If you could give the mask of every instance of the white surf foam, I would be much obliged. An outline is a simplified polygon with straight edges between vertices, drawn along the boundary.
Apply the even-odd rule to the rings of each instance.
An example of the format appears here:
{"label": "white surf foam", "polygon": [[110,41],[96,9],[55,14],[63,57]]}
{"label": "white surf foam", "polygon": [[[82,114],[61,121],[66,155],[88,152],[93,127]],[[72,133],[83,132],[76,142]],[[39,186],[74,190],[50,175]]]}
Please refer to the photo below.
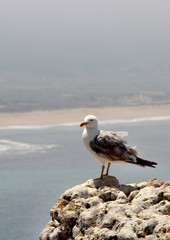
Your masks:
{"label": "white surf foam", "polygon": [[110,124],[125,123],[134,123],[141,122],[160,121],[165,121],[170,120],[170,116],[159,116],[155,117],[149,117],[139,118],[129,119],[125,119],[109,120],[101,121],[100,124]]}
{"label": "white surf foam", "polygon": [[[146,117],[142,118],[126,119],[106,120],[100,121],[100,120],[99,118],[99,123],[100,125],[109,124],[127,123],[135,123],[139,122],[156,121],[165,121],[170,120],[170,116],[159,116],[155,117]],[[55,126],[79,126],[80,124],[80,122],[74,122],[72,123],[59,124]]]}
{"label": "white surf foam", "polygon": [[[57,124],[47,125],[34,125],[20,126],[18,125],[14,126],[0,127],[0,130],[12,129],[24,130],[45,129],[59,127],[71,127],[75,126],[79,127],[80,123],[81,122],[70,122],[66,123]],[[100,125],[109,124],[127,123],[147,122],[148,121],[165,121],[170,120],[170,116],[168,115],[169,116],[165,116],[149,117],[138,118],[130,119],[126,119],[106,120],[100,121],[100,119],[99,118],[99,123]]]}
{"label": "white surf foam", "polygon": [[0,154],[7,154],[12,152],[14,153],[21,154],[25,154],[37,152],[45,152],[50,149],[55,148],[58,146],[54,144],[32,144],[20,142],[13,141],[5,139],[0,139]]}
{"label": "white surf foam", "polygon": [[11,129],[12,131],[12,129],[16,130],[14,129],[18,130],[17,129],[21,130],[25,130],[38,129],[42,129],[51,128],[56,126],[58,125],[26,125],[22,126],[18,125],[14,125],[12,126],[12,125],[10,126],[0,127],[0,130]]}

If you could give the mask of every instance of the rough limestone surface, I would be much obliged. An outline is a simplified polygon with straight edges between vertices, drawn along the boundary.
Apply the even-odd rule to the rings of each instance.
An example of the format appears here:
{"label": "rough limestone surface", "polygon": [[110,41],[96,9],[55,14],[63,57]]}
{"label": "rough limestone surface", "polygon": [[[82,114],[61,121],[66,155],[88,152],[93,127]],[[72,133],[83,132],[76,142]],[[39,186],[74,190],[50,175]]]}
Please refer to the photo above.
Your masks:
{"label": "rough limestone surface", "polygon": [[138,239],[143,240],[170,240],[170,182],[161,182],[156,179],[153,179],[148,182],[137,184],[120,185],[118,181],[115,177],[105,176],[103,180],[99,179],[88,180],[87,182],[76,186],[64,192],[56,204],[52,208],[50,212],[52,219],[46,226],[40,235],[40,240],[69,240],[73,239],[78,240],[134,240]]}

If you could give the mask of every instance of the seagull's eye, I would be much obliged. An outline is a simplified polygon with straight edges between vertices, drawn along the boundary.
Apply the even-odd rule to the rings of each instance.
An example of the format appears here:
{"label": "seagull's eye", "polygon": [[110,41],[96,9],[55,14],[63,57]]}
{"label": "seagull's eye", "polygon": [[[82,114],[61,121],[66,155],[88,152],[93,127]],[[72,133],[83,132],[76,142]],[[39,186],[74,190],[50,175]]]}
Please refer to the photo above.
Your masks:
{"label": "seagull's eye", "polygon": [[91,123],[93,120],[94,119],[90,119]]}

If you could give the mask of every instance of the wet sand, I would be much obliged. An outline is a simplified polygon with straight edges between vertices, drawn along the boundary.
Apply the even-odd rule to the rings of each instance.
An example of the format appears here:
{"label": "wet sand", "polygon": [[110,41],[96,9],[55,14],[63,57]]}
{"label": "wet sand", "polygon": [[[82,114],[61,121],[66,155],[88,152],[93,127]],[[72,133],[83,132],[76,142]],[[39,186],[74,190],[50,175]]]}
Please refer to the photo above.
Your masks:
{"label": "wet sand", "polygon": [[49,111],[38,111],[18,113],[0,113],[0,127],[14,126],[47,125],[74,123],[74,122],[78,123],[82,121],[86,115],[92,114],[98,117],[99,121],[110,120],[125,120],[125,119],[129,120],[139,118],[161,117],[170,116],[170,105],[165,105],[157,106],[141,106],[119,107],[115,107],[93,108],[87,108],[69,109]]}

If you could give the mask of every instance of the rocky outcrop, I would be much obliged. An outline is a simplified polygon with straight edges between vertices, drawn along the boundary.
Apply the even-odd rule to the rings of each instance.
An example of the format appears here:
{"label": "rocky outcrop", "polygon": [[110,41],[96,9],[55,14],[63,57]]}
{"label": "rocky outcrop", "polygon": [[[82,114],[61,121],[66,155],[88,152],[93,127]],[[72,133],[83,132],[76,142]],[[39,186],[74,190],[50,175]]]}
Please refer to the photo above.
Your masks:
{"label": "rocky outcrop", "polygon": [[118,181],[115,177],[107,176],[103,180],[99,179],[90,180],[80,185],[78,185],[64,192],[58,201],[53,207],[50,212],[52,219],[40,234],[40,240],[59,240],[65,239],[69,240],[73,239],[78,240],[134,240],[138,239],[143,240],[166,240],[170,239],[170,182],[161,182],[155,179],[138,184],[120,185]]}

